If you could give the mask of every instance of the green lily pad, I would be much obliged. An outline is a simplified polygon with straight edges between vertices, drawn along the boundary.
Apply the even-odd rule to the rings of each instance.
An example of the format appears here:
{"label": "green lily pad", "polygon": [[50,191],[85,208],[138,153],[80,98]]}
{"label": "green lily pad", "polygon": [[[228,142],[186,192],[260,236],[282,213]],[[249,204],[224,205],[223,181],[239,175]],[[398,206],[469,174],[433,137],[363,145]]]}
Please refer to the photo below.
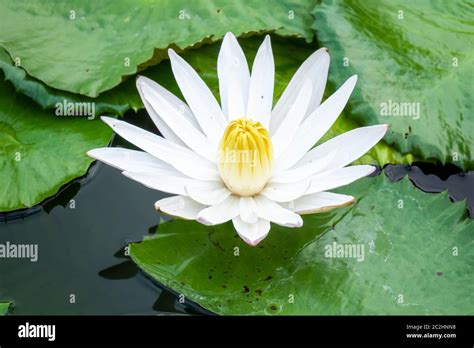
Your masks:
{"label": "green lily pad", "polygon": [[5,315],[7,314],[12,303],[13,302],[0,302],[0,315]]}
{"label": "green lily pad", "polygon": [[21,93],[31,98],[44,109],[55,109],[57,104],[70,103],[94,103],[96,115],[109,114],[118,115],[122,115],[130,109],[138,110],[143,107],[135,86],[133,79],[128,80],[113,89],[103,93],[98,98],[93,98],[80,95],[59,90],[49,87],[40,81],[28,75],[22,68],[15,65],[6,51],[0,48],[0,69],[4,72],[6,80],[10,81],[18,93]]}
{"label": "green lily pad", "polygon": [[409,4],[404,0],[389,1],[357,0],[348,2],[324,0],[314,11],[315,20],[314,27],[320,44],[329,48],[332,60],[329,79],[336,84],[353,74],[359,74],[358,86],[350,100],[352,112],[348,115],[358,123],[365,125],[388,123],[392,126],[384,139],[403,153],[412,153],[424,159],[434,159],[455,164],[465,169],[474,169],[474,124],[470,118],[473,112],[474,89],[472,83],[474,76],[474,44],[474,23],[472,19],[472,4],[467,1],[438,1],[420,0]]}
{"label": "green lily pad", "polygon": [[[154,236],[144,238],[143,242],[130,244],[130,255],[140,268],[154,279],[207,309],[219,314],[345,315],[402,314],[472,314],[474,310],[474,222],[466,217],[465,202],[451,203],[446,193],[428,194],[414,188],[407,178],[392,184],[383,174],[375,178],[366,178],[339,190],[357,197],[358,201],[354,206],[304,217],[304,227],[297,229],[282,228],[274,225],[268,237],[257,247],[249,247],[235,235],[231,223],[209,228],[192,221],[177,220],[161,224]],[[346,253],[338,254],[341,247]]]}
{"label": "green lily pad", "polygon": [[156,63],[166,56],[165,49],[171,46],[182,49],[205,42],[213,42],[222,38],[228,30],[237,35],[263,31],[275,31],[280,34],[301,37],[311,41],[313,35],[310,26],[313,0],[278,0],[237,2],[224,0],[191,1],[185,0],[140,0],[132,3],[128,0],[118,0],[110,2],[84,1],[15,1],[1,0],[0,5],[2,20],[0,26],[0,43],[14,59],[20,59],[21,65],[29,74],[54,88],[93,97],[118,85],[124,76],[134,74],[139,65]]}
{"label": "green lily pad", "polygon": [[88,120],[83,117],[57,117],[53,111],[46,112],[38,108],[31,100],[20,94],[16,94],[9,82],[0,81],[0,183],[0,211],[4,212],[33,206],[48,197],[56,193],[62,185],[77,177],[85,174],[92,160],[86,153],[90,149],[107,145],[111,138],[113,132],[104,123],[96,120]]}

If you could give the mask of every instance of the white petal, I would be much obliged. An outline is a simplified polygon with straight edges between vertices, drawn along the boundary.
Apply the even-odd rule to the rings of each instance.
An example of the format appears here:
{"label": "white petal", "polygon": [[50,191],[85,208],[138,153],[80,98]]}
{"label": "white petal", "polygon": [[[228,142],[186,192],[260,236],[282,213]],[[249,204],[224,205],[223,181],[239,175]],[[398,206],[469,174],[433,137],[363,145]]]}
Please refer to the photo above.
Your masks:
{"label": "white petal", "polygon": [[169,215],[186,219],[191,220],[196,219],[198,212],[205,208],[205,205],[200,204],[189,198],[184,196],[174,196],[170,197],[164,198],[155,203],[155,207],[157,211],[161,211]]}
{"label": "white petal", "polygon": [[249,91],[250,75],[246,58],[243,51],[234,35],[230,32],[225,35],[222,43],[218,58],[218,70],[219,86],[222,110],[229,120],[237,118],[245,117]]}
{"label": "white petal", "polygon": [[152,107],[155,112],[155,116],[162,120],[177,137],[192,150],[209,160],[215,162],[217,159],[217,150],[198,128],[190,121],[190,116],[185,116],[187,109],[181,109],[176,103],[174,99],[169,97],[169,92],[153,81],[143,77],[137,78],[137,87],[141,94],[143,100]]}
{"label": "white petal", "polygon": [[141,93],[141,87],[145,85],[151,89],[156,93],[161,95],[162,98],[166,99],[167,103],[174,107],[183,116],[195,127],[201,130],[199,125],[196,119],[188,105],[175,95],[162,86],[158,83],[144,76],[138,76],[136,82],[137,88]]}
{"label": "white petal", "polygon": [[319,158],[315,158],[312,162],[302,166],[298,167],[295,166],[289,169],[281,170],[275,170],[270,181],[272,183],[290,183],[295,182],[306,179],[312,176],[316,173],[318,168],[324,168],[329,167],[331,163],[335,162],[335,152],[328,152],[326,153],[321,153]]}
{"label": "white petal", "polygon": [[306,179],[308,180],[304,180],[292,183],[268,183],[264,189],[262,190],[261,194],[274,201],[279,202],[288,202],[293,200],[307,193],[311,183],[311,179]]}
{"label": "white petal", "polygon": [[302,87],[304,80],[308,78],[312,81],[312,94],[311,101],[303,119],[305,118],[319,106],[325,89],[330,61],[330,58],[326,48],[321,48],[312,54],[300,67],[294,75],[273,109],[270,125],[270,131],[273,135],[288,114],[289,110],[294,103]]}
{"label": "white petal", "polygon": [[270,230],[270,222],[266,220],[262,219],[258,219],[257,223],[252,223],[254,224],[244,222],[240,217],[235,217],[232,221],[238,235],[248,244],[252,246],[255,246],[267,236]]}
{"label": "white petal", "polygon": [[216,205],[211,206],[200,211],[198,215],[197,220],[201,223],[207,225],[215,225],[223,223],[232,219],[236,217],[239,213],[239,198],[233,195],[231,195],[222,202]]}
{"label": "white petal", "polygon": [[271,180],[273,182],[293,182],[307,178],[318,173],[343,167],[360,157],[376,144],[382,139],[388,129],[388,125],[377,125],[375,126],[361,127],[342,134],[316,147],[308,152],[295,166],[280,173],[275,173]]}
{"label": "white petal", "polygon": [[203,181],[192,179],[188,177],[182,177],[167,175],[153,174],[140,172],[136,172],[124,171],[122,174],[129,178],[138,182],[144,185],[149,188],[173,194],[187,195],[186,187],[206,187],[215,185],[216,183],[212,181]]}
{"label": "white petal", "polygon": [[274,80],[274,76],[275,72],[273,55],[271,47],[270,37],[267,35],[258,50],[253,65],[250,81],[248,102],[247,113],[247,117],[255,121],[259,121],[264,127],[268,129],[269,125],[273,100]]}
{"label": "white petal", "polygon": [[[388,130],[388,124],[357,128],[335,137],[309,151],[295,166],[295,168],[305,165],[315,165],[315,173],[343,167],[349,164],[363,155],[381,140]],[[331,153],[333,160],[325,165],[317,166],[315,162],[319,158],[324,154]]]}
{"label": "white petal", "polygon": [[[228,109],[229,111],[227,116],[229,122],[236,119],[243,118],[247,118],[246,113],[246,107],[248,100],[248,92],[245,96],[238,92],[240,85],[240,81],[235,79],[230,81],[227,85],[229,98],[227,100]],[[243,110],[242,105],[244,105]]]}
{"label": "white petal", "polygon": [[185,146],[184,142],[181,140],[159,116],[158,114],[153,108],[145,99],[140,89],[138,89],[140,96],[145,107],[150,117],[163,137],[169,141],[178,144]]}
{"label": "white petal", "polygon": [[240,216],[243,221],[247,223],[255,223],[258,221],[257,206],[256,202],[255,201],[252,197],[241,197],[240,199],[239,206]]}
{"label": "white petal", "polygon": [[180,145],[171,142],[157,135],[122,121],[107,117],[100,118],[109,125],[115,132],[128,141],[157,158],[171,165],[184,174],[197,179],[208,180],[221,180],[216,165],[193,152],[189,149]]}
{"label": "white petal", "polygon": [[274,158],[278,158],[287,147],[288,145],[294,137],[303,119],[310,101],[312,92],[311,79],[306,79],[295,100],[293,105],[290,106],[287,117],[283,121],[278,129],[272,137],[272,142],[274,153]]}
{"label": "white petal", "polygon": [[209,205],[215,205],[220,203],[226,199],[231,193],[223,183],[224,182],[216,182],[211,186],[207,185],[203,187],[194,186],[186,187],[185,188],[187,195],[196,201],[202,204]]}
{"label": "white petal", "polygon": [[183,175],[170,165],[145,152],[116,147],[111,147],[109,148],[99,148],[88,151],[87,155],[111,166],[124,171],[130,171],[154,173],[157,171],[167,171],[168,174]]}
{"label": "white petal", "polygon": [[337,169],[314,175],[312,178],[311,184],[309,188],[305,194],[309,194],[333,189],[338,187],[347,185],[353,182],[374,172],[376,167],[368,165],[354,165],[356,166],[351,166]]}
{"label": "white petal", "polygon": [[203,131],[213,144],[218,144],[226,126],[226,119],[221,109],[209,88],[190,65],[180,57],[170,48],[168,52],[171,62],[173,73],[182,93]]}
{"label": "white petal", "polygon": [[307,119],[303,121],[291,143],[282,154],[275,162],[275,170],[280,171],[289,168],[299,161],[314,144],[328,131],[344,108],[355,86],[358,77],[354,75],[346,81],[343,85],[312,113]]}
{"label": "white petal", "polygon": [[259,195],[254,198],[257,204],[258,214],[259,217],[264,219],[286,227],[300,227],[303,225],[303,221],[301,217],[297,214],[289,210],[284,208],[277,203],[269,199],[262,195]]}
{"label": "white petal", "polygon": [[193,123],[197,124],[196,120],[195,120],[189,107],[178,98],[161,86],[155,82],[143,76],[139,76],[136,81],[137,89],[145,107],[152,120],[163,136],[163,137],[172,142],[182,145],[185,145],[178,136],[177,136],[160,116],[157,110],[152,107],[145,97],[142,91],[142,86],[144,83],[149,81],[151,86],[161,93],[176,109],[181,111],[181,113]]}
{"label": "white petal", "polygon": [[340,194],[329,192],[319,192],[307,195],[306,195],[288,203],[284,203],[283,206],[299,214],[309,214],[326,211],[336,208],[345,206],[350,204],[354,202],[354,197],[347,195]]}

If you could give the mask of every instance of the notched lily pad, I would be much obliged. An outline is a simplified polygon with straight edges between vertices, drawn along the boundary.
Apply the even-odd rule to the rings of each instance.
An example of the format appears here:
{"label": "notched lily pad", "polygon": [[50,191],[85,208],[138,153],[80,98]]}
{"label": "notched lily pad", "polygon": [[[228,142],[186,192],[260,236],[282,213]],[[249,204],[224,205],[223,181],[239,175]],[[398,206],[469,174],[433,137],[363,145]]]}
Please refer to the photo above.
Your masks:
{"label": "notched lily pad", "polygon": [[382,314],[471,314],[474,310],[474,301],[471,295],[474,290],[474,223],[466,218],[465,203],[450,203],[446,193],[430,194],[418,191],[407,178],[392,184],[383,174],[376,178],[364,179],[339,190],[358,197],[357,205],[325,213],[306,216],[302,229],[290,229],[273,226],[269,236],[257,248],[249,247],[236,238],[231,224],[209,227],[191,221],[176,220],[162,225],[154,236],[145,238],[143,242],[130,244],[131,257],[140,268],[154,279],[207,309],[219,314],[286,314],[347,315]]}
{"label": "notched lily pad", "polygon": [[185,0],[175,0],[137,1],[132,4],[127,0],[99,3],[95,1],[44,1],[34,0],[17,2],[1,1],[0,46],[4,47],[12,57],[20,59],[28,74],[57,89],[94,97],[118,85],[124,76],[135,74],[139,65],[156,63],[167,55],[165,49],[171,46],[184,49],[202,42],[213,42],[223,37],[228,30],[238,35],[251,32],[274,31],[280,34],[301,37],[311,41],[313,35],[310,29],[312,0],[277,0],[236,2],[224,0],[191,1]]}
{"label": "notched lily pad", "polygon": [[435,159],[443,162],[453,163],[465,169],[472,169],[474,165],[474,123],[470,117],[473,113],[474,89],[472,83],[474,76],[474,45],[474,24],[472,20],[472,5],[467,1],[447,1],[441,2],[421,0],[409,4],[404,0],[376,1],[371,0],[339,1],[325,0],[314,9],[315,21],[313,27],[321,44],[329,48],[332,61],[329,78],[334,85],[354,74],[359,75],[358,85],[349,101],[352,112],[348,115],[360,124],[367,125],[389,123],[390,128],[384,140],[403,153],[411,153],[425,160]]}

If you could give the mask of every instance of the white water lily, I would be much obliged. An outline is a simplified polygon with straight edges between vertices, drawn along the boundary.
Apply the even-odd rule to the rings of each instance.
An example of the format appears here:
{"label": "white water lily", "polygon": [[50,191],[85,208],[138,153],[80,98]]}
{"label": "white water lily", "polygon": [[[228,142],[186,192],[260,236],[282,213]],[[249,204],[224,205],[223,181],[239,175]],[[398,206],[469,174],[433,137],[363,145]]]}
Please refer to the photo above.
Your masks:
{"label": "white water lily", "polygon": [[271,222],[288,227],[299,227],[303,225],[302,214],[315,213],[350,204],[355,200],[350,196],[326,191],[348,184],[373,172],[375,167],[367,165],[347,166],[374,146],[386,133],[388,125],[377,125],[354,129],[313,148],[314,144],[328,131],[345,106],[356,84],[357,76],[352,76],[332,95],[321,104],[327,78],[330,58],[326,48],[318,49],[305,61],[292,78],[278,102],[272,109],[274,82],[274,63],[269,35],[265,39],[257,53],[250,73],[245,56],[234,35],[228,32],[223,41],[217,61],[221,107],[210,90],[192,67],[172,50],[168,51],[174,75],[187,104],[153,81],[143,77],[137,78],[137,87],[147,111],[163,136],[154,134],[122,121],[106,117],[102,118],[115,132],[145,152],[119,148],[101,148],[88,151],[89,156],[122,170],[124,175],[150,188],[175,195],[155,202],[156,209],[173,216],[194,220],[207,225],[221,224],[231,220],[239,236],[248,244],[255,246],[269,234]]}

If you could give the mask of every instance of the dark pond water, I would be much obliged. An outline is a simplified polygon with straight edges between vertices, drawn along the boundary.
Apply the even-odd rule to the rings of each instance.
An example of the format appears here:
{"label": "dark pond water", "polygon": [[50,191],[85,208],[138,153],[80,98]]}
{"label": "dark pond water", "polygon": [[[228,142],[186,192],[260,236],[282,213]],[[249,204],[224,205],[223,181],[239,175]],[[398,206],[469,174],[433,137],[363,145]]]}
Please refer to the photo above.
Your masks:
{"label": "dark pond water", "polygon": [[[154,202],[165,195],[159,192],[151,190],[123,176],[119,171],[105,165],[97,164],[91,167],[87,176],[67,185],[57,196],[32,209],[0,216],[0,243],[29,244],[38,244],[38,261],[34,262],[24,259],[3,259],[0,263],[0,299],[14,299],[15,303],[13,314],[168,314],[205,313],[202,309],[190,303],[179,303],[177,295],[161,287],[146,277],[124,254],[123,249],[129,242],[142,240],[143,236],[154,232],[161,218],[154,209]],[[473,215],[474,199],[474,172],[463,173],[454,166],[441,167],[433,165],[420,164],[412,166],[389,165],[384,170],[386,176],[395,181],[408,174],[416,186],[427,192],[439,192],[447,189],[453,200],[467,199],[471,216]],[[146,114],[141,112],[136,115],[132,113],[126,116],[126,120],[146,128],[154,129]],[[117,137],[113,144],[125,145]],[[70,303],[71,295],[75,296],[75,303]]]}

